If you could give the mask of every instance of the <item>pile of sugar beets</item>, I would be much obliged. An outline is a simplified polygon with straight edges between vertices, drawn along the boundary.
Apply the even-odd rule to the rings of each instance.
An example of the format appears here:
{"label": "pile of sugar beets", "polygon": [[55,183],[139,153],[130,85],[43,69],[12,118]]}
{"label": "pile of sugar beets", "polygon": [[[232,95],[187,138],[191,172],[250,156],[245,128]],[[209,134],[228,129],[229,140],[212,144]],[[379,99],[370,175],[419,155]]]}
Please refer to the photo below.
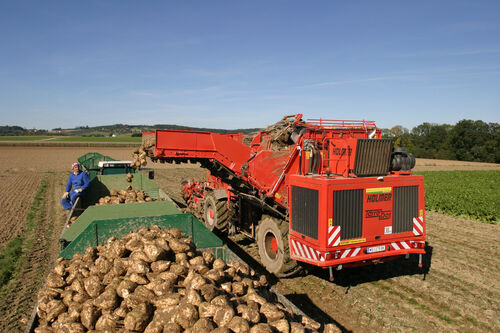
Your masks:
{"label": "pile of sugar beets", "polygon": [[125,203],[133,203],[138,202],[138,203],[154,201],[162,199],[155,199],[151,197],[146,193],[142,190],[133,190],[132,186],[128,185],[126,190],[122,190],[118,191],[113,189],[110,190],[110,194],[111,195],[99,198],[99,201],[95,204],[98,205],[116,204]]}
{"label": "pile of sugar beets", "polygon": [[[37,312],[40,324],[34,331],[38,333],[51,332],[190,332],[194,333],[213,332],[318,332],[322,327],[319,323],[306,316],[298,316],[278,302],[275,294],[270,292],[266,277],[257,275],[248,265],[237,262],[226,263],[220,259],[215,259],[211,252],[198,252],[189,238],[185,238],[180,228],[162,229],[157,226],[143,228],[120,239],[112,237],[103,245],[87,249],[84,254],[75,254],[72,260],[57,259],[47,278],[46,285],[38,294]],[[324,332],[335,332],[339,329],[330,323],[323,327]]]}

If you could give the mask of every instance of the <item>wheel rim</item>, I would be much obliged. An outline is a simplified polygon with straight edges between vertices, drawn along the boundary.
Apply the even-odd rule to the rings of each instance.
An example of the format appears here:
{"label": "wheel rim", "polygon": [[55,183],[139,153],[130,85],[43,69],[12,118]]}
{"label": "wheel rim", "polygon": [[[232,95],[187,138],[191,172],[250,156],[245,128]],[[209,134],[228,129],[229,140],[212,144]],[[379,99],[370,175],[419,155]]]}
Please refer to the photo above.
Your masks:
{"label": "wheel rim", "polygon": [[278,244],[276,238],[273,238],[271,241],[271,248],[276,254],[278,251]]}
{"label": "wheel rim", "polygon": [[212,226],[214,225],[215,221],[215,210],[212,204],[209,204],[209,206],[205,214],[205,218],[207,223],[208,224]]}
{"label": "wheel rim", "polygon": [[273,260],[277,260],[276,259],[278,255],[278,242],[276,237],[273,232],[269,231],[270,232],[267,232],[264,239],[266,255],[267,255],[269,259]]}

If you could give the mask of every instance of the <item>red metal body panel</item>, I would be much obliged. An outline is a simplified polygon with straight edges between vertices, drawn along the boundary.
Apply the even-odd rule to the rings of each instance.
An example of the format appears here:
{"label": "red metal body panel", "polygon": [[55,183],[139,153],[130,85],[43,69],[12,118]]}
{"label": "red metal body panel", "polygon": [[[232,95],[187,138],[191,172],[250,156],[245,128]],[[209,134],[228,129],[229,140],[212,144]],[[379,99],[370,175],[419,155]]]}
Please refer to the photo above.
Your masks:
{"label": "red metal body panel", "polygon": [[[289,192],[287,197],[291,197],[291,186],[298,186],[318,190],[319,194],[318,225],[318,239],[314,239],[301,234],[293,230],[293,218],[290,216],[290,246],[293,258],[319,266],[334,266],[362,260],[369,260],[412,253],[425,253],[424,248],[414,247],[406,248],[401,242],[405,244],[421,244],[425,239],[425,213],[424,180],[423,176],[410,176],[388,175],[379,180],[375,177],[361,178],[327,177],[323,175],[313,176],[289,175],[287,181]],[[334,227],[333,214],[333,193],[337,190],[354,190],[363,189],[363,203],[362,236],[356,239],[343,239],[340,231],[340,240],[334,247],[329,241],[329,227]],[[392,188],[403,186],[418,186],[418,197],[419,224],[422,228],[417,236],[413,231],[401,233],[388,233],[386,227],[392,227]],[[388,250],[371,254],[366,254],[362,251],[373,246],[390,246]],[[371,194],[370,189],[391,188],[391,192],[378,194]],[[300,246],[316,250],[316,258],[309,252],[308,256],[304,250],[300,251]],[[345,257],[341,257],[346,250],[351,250]],[[336,251],[340,251],[336,259],[335,255]],[[391,244],[396,242],[396,246]]]}
{"label": "red metal body panel", "polygon": [[160,157],[166,157],[203,158],[214,159],[226,166],[238,175],[241,175],[241,167],[248,159],[250,155],[250,147],[246,146],[240,141],[242,137],[240,133],[226,135],[200,131],[186,131],[158,129],[156,132],[156,139],[155,156]]}

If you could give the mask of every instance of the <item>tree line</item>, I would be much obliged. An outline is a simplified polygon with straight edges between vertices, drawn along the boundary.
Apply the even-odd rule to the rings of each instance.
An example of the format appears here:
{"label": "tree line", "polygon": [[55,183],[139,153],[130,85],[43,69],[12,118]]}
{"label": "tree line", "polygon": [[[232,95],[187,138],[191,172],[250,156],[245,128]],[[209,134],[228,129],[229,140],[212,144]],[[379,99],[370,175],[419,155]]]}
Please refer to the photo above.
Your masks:
{"label": "tree line", "polygon": [[399,146],[406,147],[408,152],[412,153],[419,158],[441,159],[500,163],[500,124],[496,123],[487,123],[480,120],[462,120],[454,125],[444,124],[424,123],[409,130],[399,125],[395,126],[390,129],[384,129],[382,132],[384,138],[393,138],[395,147]]}
{"label": "tree line", "polygon": [[[382,131],[383,137],[393,139],[396,147],[401,146],[406,147],[409,153],[413,153],[416,157],[423,158],[500,163],[500,123],[487,123],[480,120],[462,120],[454,125],[429,123],[425,122],[409,130],[399,125]],[[60,133],[54,129],[50,132],[45,130],[27,129],[17,126],[0,126],[0,136],[7,135],[86,135],[99,136],[99,130],[108,133],[132,134],[134,136],[140,136],[142,131],[152,131],[156,128],[174,129],[205,130],[218,133],[241,132],[248,134],[260,130],[256,128],[231,130],[199,128],[165,124],[152,125],[131,125],[116,124],[116,125],[91,127],[85,126]]]}
{"label": "tree line", "polygon": [[18,126],[4,126],[0,125],[0,136],[15,136],[24,135],[44,135],[48,132],[46,130],[32,129],[26,129],[22,127]]}

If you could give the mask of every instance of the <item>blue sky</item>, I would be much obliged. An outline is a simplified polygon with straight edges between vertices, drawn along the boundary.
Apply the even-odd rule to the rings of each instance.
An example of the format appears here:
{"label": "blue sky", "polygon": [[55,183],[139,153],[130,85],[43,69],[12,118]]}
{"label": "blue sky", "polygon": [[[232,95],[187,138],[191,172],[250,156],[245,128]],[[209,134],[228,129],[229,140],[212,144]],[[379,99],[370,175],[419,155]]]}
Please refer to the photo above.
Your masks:
{"label": "blue sky", "polygon": [[453,124],[464,118],[500,123],[500,1],[333,1],[1,1],[0,6],[0,124],[49,129],[57,127],[93,126],[119,123],[134,124],[154,124],[163,123],[220,128],[263,127],[277,121],[285,114],[303,113],[306,118],[351,119],[375,120],[379,127],[387,128],[400,124],[410,129],[424,122]]}

